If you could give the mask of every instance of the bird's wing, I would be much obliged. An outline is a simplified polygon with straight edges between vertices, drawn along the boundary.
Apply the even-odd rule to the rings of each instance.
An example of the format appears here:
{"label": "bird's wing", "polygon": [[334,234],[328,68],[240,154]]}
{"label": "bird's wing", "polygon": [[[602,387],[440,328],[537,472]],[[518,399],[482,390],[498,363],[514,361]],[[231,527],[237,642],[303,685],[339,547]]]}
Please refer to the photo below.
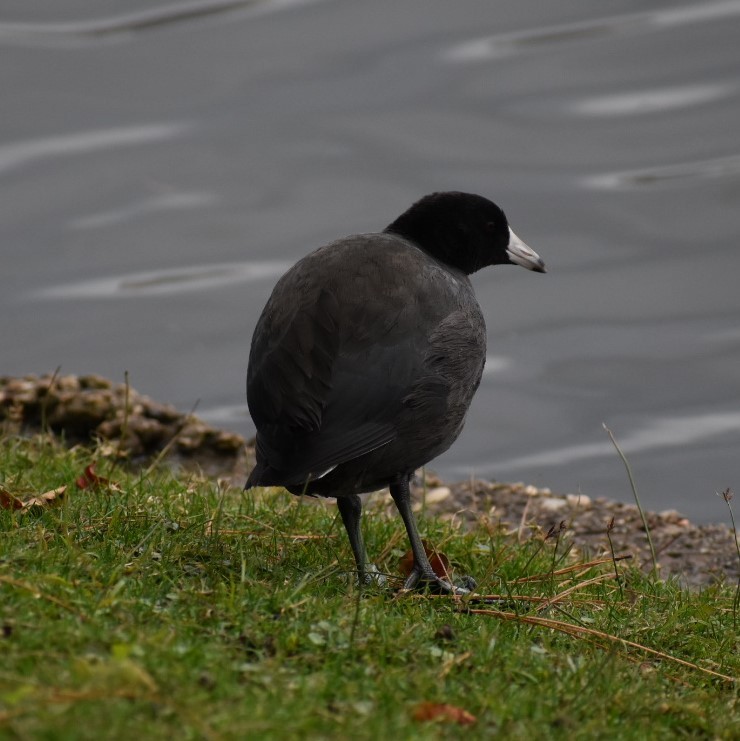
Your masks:
{"label": "bird's wing", "polygon": [[[342,242],[342,249],[323,249],[303,259],[279,281],[259,321],[253,339],[247,383],[249,409],[258,430],[258,454],[275,470],[300,482],[309,473],[314,476],[390,442],[397,433],[395,422],[403,403],[419,377],[428,339],[419,326],[423,314],[425,324],[434,323],[435,309],[408,288],[408,264],[390,274],[379,267],[395,256],[382,255],[382,262],[347,260],[345,250],[369,248],[358,236],[359,244]],[[404,245],[399,260],[407,259],[408,246]],[[391,244],[399,241],[393,237],[382,237]]]}

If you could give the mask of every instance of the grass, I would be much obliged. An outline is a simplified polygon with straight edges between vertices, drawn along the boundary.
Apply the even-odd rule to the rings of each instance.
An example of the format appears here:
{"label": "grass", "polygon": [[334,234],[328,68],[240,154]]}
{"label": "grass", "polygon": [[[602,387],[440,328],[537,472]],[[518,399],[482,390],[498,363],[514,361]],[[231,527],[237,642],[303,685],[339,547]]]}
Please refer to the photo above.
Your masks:
{"label": "grass", "polygon": [[[446,553],[457,573],[475,573],[481,592],[500,596],[488,602],[417,594],[404,596],[380,587],[357,588],[351,574],[352,557],[333,504],[297,499],[277,490],[246,494],[194,475],[176,475],[164,469],[127,472],[100,458],[102,450],[67,449],[51,437],[0,439],[0,562],[0,739],[191,738],[195,739],[394,738],[538,738],[553,739],[738,738],[740,649],[733,621],[733,588],[719,585],[694,592],[648,577],[610,558],[591,564],[568,547],[567,534],[520,540],[483,521],[475,532],[461,532],[432,518],[421,518],[424,535]],[[371,509],[364,522],[369,549],[381,569],[395,575],[407,543],[400,520]],[[14,510],[14,504],[56,489],[52,503]],[[82,473],[97,458],[97,476]]]}
{"label": "grass", "polygon": [[653,570],[653,575],[657,576],[659,572],[658,562],[649,527],[647,521],[645,513],[639,498],[631,467],[627,459],[615,438],[611,430],[603,423],[602,424],[625,467],[634,499],[640,515],[651,555]]}

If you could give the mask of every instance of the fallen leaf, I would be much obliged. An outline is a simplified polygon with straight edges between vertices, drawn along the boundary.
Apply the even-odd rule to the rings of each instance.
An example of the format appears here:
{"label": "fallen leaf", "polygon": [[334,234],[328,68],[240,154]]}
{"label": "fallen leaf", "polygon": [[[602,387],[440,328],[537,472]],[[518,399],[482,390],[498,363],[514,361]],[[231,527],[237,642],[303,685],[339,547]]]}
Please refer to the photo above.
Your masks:
{"label": "fallen leaf", "polygon": [[22,510],[27,511],[34,509],[42,509],[61,502],[66,492],[67,486],[61,486],[56,489],[43,493],[36,497],[33,497],[22,503]]}
{"label": "fallen leaf", "polygon": [[91,463],[85,468],[83,474],[76,479],[75,483],[78,488],[83,490],[91,488],[95,488],[106,487],[112,490],[120,492],[122,488],[116,483],[111,481],[107,478],[98,475],[95,470],[95,463]]}
{"label": "fallen leaf", "polygon": [[103,477],[98,476],[95,471],[95,464],[91,463],[84,469],[84,473],[76,479],[75,483],[77,487],[84,490],[85,489],[100,485],[108,482],[108,480]]}
{"label": "fallen leaf", "polygon": [[0,508],[12,510],[17,510],[23,508],[23,502],[4,489],[0,489]]}
{"label": "fallen leaf", "polygon": [[[450,568],[450,562],[446,555],[437,551],[424,540],[422,541],[425,551],[434,572],[438,577],[445,578],[449,578]],[[410,575],[414,566],[414,561],[413,552],[409,549],[399,561],[399,569],[404,576]]]}
{"label": "fallen leaf", "polygon": [[427,701],[418,704],[412,711],[412,718],[418,722],[425,722],[432,721],[456,723],[460,725],[472,725],[477,721],[476,717],[467,711],[451,704],[436,703]]}

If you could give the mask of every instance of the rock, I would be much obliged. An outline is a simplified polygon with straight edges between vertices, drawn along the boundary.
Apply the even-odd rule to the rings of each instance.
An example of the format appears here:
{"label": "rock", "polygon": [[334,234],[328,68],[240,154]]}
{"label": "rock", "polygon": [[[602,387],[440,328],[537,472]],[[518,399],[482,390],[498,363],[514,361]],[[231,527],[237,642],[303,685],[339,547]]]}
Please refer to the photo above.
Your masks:
{"label": "rock", "polygon": [[428,505],[439,503],[450,496],[451,492],[450,488],[445,486],[440,486],[427,491],[425,500]]}
{"label": "rock", "polygon": [[37,386],[32,382],[26,379],[11,379],[1,379],[6,382],[3,395],[6,402],[12,402],[26,404],[35,402],[38,396]]}
{"label": "rock", "polygon": [[661,511],[657,515],[662,519],[669,522],[676,522],[682,519],[682,515],[678,511],[674,509],[669,509]]}
{"label": "rock", "polygon": [[666,523],[661,529],[661,535],[666,538],[670,538],[680,536],[685,532],[685,528],[677,524],[673,523]]}
{"label": "rock", "polygon": [[541,509],[548,512],[552,512],[559,511],[567,507],[568,503],[565,499],[553,497],[544,497],[538,500],[538,504]]}
{"label": "rock", "polygon": [[[79,391],[81,384],[78,378],[74,376],[68,375],[59,377],[56,379],[48,378],[47,391],[52,391],[75,392]],[[47,380],[46,378],[41,380]]]}
{"label": "rock", "polygon": [[189,422],[183,429],[178,436],[177,441],[178,448],[183,451],[187,451],[192,452],[199,448],[203,443],[206,435],[205,424],[197,422]]}
{"label": "rock", "polygon": [[227,454],[238,454],[245,446],[245,440],[239,435],[231,432],[219,431],[216,435],[213,444],[214,449]]}
{"label": "rock", "polygon": [[[83,389],[111,389],[113,386],[112,382],[108,379],[97,375],[87,375],[79,377],[79,387]],[[69,378],[74,379],[71,375]]]}
{"label": "rock", "polygon": [[132,433],[138,436],[144,450],[153,450],[161,447],[175,434],[166,428],[157,420],[142,416],[133,416],[128,421],[128,426]]}

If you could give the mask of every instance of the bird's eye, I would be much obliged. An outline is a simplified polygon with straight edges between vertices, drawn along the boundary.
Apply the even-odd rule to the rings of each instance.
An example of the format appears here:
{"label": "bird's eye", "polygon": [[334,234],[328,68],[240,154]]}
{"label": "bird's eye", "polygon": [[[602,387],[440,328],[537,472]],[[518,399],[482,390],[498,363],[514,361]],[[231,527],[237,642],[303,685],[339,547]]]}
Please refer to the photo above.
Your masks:
{"label": "bird's eye", "polygon": [[487,229],[492,232],[496,230],[497,224],[493,221],[489,221],[486,225]]}

